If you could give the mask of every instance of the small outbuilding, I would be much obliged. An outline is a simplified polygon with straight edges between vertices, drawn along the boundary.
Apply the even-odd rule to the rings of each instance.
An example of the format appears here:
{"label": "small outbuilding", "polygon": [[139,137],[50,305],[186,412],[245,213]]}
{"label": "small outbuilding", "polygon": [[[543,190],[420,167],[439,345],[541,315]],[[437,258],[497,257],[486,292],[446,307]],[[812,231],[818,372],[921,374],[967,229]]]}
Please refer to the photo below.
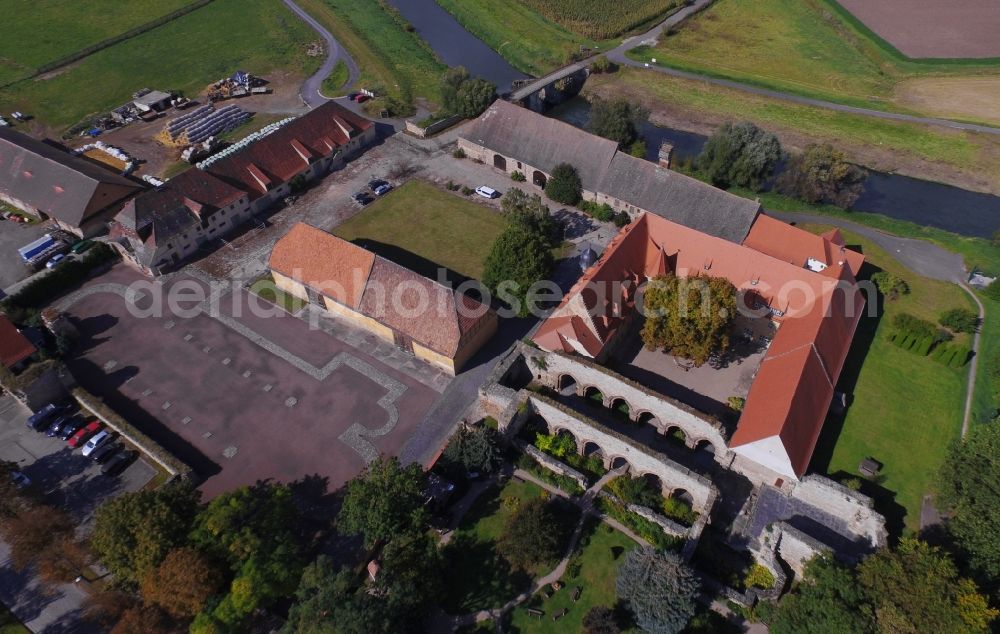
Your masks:
{"label": "small outbuilding", "polygon": [[134,99],[133,104],[141,113],[156,112],[162,112],[166,110],[170,107],[173,96],[166,92],[154,90],[146,93]]}

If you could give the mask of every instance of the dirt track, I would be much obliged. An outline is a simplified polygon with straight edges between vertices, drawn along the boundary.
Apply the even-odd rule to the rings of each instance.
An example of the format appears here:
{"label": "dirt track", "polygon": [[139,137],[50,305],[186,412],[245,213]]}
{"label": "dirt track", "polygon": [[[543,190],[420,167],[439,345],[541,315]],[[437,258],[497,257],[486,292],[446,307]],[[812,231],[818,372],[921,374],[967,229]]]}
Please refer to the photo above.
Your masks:
{"label": "dirt track", "polygon": [[925,0],[839,0],[840,4],[880,36],[906,55],[913,58],[979,58],[1000,57],[1000,13],[996,0],[952,0],[945,2]]}

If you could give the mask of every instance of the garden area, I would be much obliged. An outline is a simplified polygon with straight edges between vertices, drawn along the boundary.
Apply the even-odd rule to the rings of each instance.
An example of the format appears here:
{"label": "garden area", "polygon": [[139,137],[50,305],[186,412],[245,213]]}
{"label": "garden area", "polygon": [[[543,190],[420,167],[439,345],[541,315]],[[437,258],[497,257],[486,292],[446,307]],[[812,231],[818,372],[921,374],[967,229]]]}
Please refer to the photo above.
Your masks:
{"label": "garden area", "polygon": [[564,554],[566,542],[579,516],[579,508],[564,500],[552,498],[539,487],[531,483],[511,480],[500,488],[495,487],[481,495],[466,515],[443,551],[447,571],[445,600],[442,607],[450,614],[459,615],[478,610],[499,607],[529,587],[532,579],[548,573]]}
{"label": "garden area", "polygon": [[481,279],[485,260],[494,241],[507,225],[505,219],[490,208],[472,202],[460,196],[442,191],[430,183],[413,180],[402,185],[370,205],[363,211],[332,231],[341,238],[364,244],[366,248],[432,279],[437,279],[437,269],[440,265],[466,279]]}
{"label": "garden area", "polygon": [[249,288],[250,292],[259,297],[263,300],[276,305],[282,308],[286,311],[292,314],[296,313],[305,306],[307,302],[295,296],[278,289],[268,273],[253,282]]}

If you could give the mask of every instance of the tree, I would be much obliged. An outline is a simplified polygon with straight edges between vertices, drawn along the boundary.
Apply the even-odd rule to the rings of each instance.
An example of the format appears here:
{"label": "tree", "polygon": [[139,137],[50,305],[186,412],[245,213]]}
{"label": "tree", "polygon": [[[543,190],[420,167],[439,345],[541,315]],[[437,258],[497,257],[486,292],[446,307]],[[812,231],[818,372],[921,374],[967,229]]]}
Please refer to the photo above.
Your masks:
{"label": "tree", "polygon": [[871,281],[875,284],[878,289],[889,301],[893,301],[902,295],[908,294],[910,290],[906,281],[890,273],[883,271],[879,271],[871,275]]}
{"label": "tree", "polygon": [[726,350],[729,345],[729,333],[732,322],[737,315],[735,287],[726,278],[702,276],[691,278],[680,278],[670,274],[654,278],[645,288],[642,307],[645,320],[641,333],[643,341],[649,349],[661,349],[671,354],[692,360],[698,366],[706,362],[713,354]]}
{"label": "tree", "polygon": [[855,577],[853,570],[837,563],[828,557],[818,557],[807,564],[803,581],[779,603],[770,626],[772,634],[839,634],[845,632],[861,634],[873,632],[871,612]]}
{"label": "tree", "polygon": [[45,551],[62,541],[73,541],[74,523],[67,513],[54,507],[42,504],[28,506],[13,518],[5,519],[0,526],[0,533],[9,546],[11,564],[17,571],[22,571],[37,561]]}
{"label": "tree", "polygon": [[777,178],[777,187],[780,192],[803,200],[810,203],[830,203],[846,209],[853,205],[861,194],[868,172],[862,168],[847,161],[844,153],[827,144],[821,145],[814,144],[807,147],[804,153],[793,156],[784,172]]}
{"label": "tree", "polygon": [[445,111],[450,112],[457,112],[458,108],[458,92],[462,85],[471,78],[468,71],[462,66],[448,68],[443,74],[440,81],[440,87],[442,98],[442,106]]}
{"label": "tree", "polygon": [[705,172],[714,184],[720,187],[740,186],[759,191],[771,176],[782,156],[782,149],[776,136],[761,129],[749,122],[734,123],[726,123],[710,137],[698,159],[698,167]]}
{"label": "tree", "polygon": [[584,617],[582,622],[584,634],[619,634],[621,631],[616,614],[611,608],[604,606],[593,606]]}
{"label": "tree", "polygon": [[481,426],[462,426],[450,440],[443,454],[444,459],[449,463],[461,466],[467,472],[477,472],[488,474],[495,472],[503,462],[503,456],[500,446],[497,432],[489,427]]}
{"label": "tree", "polygon": [[509,224],[521,226],[525,229],[540,236],[551,249],[559,245],[563,237],[563,224],[551,214],[548,208],[537,194],[530,195],[515,187],[505,193],[501,201],[501,208],[505,214]]}
{"label": "tree", "polygon": [[496,238],[484,263],[483,284],[495,293],[500,292],[501,299],[509,302],[521,318],[530,315],[530,308],[527,302],[527,295],[532,285],[546,277],[553,268],[554,260],[547,237],[520,224],[512,223]]}
{"label": "tree", "polygon": [[141,582],[141,593],[146,600],[157,605],[176,618],[193,617],[202,611],[209,599],[220,593],[224,584],[224,575],[222,570],[201,551],[187,546],[171,550],[155,572],[148,574]]}
{"label": "tree", "polygon": [[133,585],[158,566],[169,551],[185,543],[199,506],[200,493],[190,485],[172,484],[156,490],[128,493],[104,503],[97,509],[91,543],[93,550],[119,583]]}
{"label": "tree", "polygon": [[34,562],[36,571],[41,580],[49,586],[53,586],[74,581],[91,562],[91,554],[80,541],[75,540],[72,533],[66,533],[51,542],[38,553]]}
{"label": "tree", "polygon": [[591,106],[588,128],[592,133],[617,142],[620,148],[627,148],[637,141],[641,139],[641,128],[648,121],[649,111],[640,105],[632,103],[622,97],[608,99],[595,99]]}
{"label": "tree", "polygon": [[382,553],[382,568],[373,583],[373,589],[389,619],[399,625],[393,630],[401,631],[405,623],[419,624],[427,610],[437,602],[443,591],[443,580],[444,568],[441,553],[433,537],[424,533],[414,533],[400,537],[388,543]]}
{"label": "tree", "polygon": [[619,568],[616,584],[618,597],[626,602],[634,615],[637,623],[643,630],[655,634],[672,634],[682,631],[696,611],[696,600],[700,590],[700,582],[694,572],[673,552],[657,551],[650,547],[639,547],[629,552]]}
{"label": "tree", "polygon": [[13,472],[17,471],[18,467],[17,463],[8,461],[0,461],[0,522],[7,518],[15,517],[21,510],[25,508],[29,502],[21,490],[13,480]]}
{"label": "tree", "polygon": [[576,168],[567,163],[561,163],[555,167],[545,187],[545,193],[550,199],[563,204],[574,205],[581,200],[582,192],[582,184]]}
{"label": "tree", "polygon": [[947,311],[940,316],[939,323],[943,326],[954,332],[961,333],[974,333],[977,329],[979,325],[979,319],[977,313],[965,308],[955,308]]}
{"label": "tree", "polygon": [[349,482],[344,502],[337,521],[337,529],[344,534],[361,534],[368,549],[380,541],[386,542],[403,533],[422,530],[427,520],[423,506],[426,477],[419,464],[413,463],[403,467],[396,457],[381,457],[368,465],[364,471]]}
{"label": "tree", "polygon": [[496,98],[496,85],[484,79],[478,78],[463,82],[456,93],[455,113],[467,118],[473,118],[478,116],[490,106]]}
{"label": "tree", "polygon": [[1000,454],[1000,424],[974,425],[964,440],[952,447],[942,468],[939,480],[940,502],[952,513],[946,528],[967,556],[967,560],[972,572],[991,587],[995,596],[1000,585],[1000,544],[996,531],[1000,523],[1000,499],[995,493],[1000,490],[1000,462],[996,459]]}
{"label": "tree", "polygon": [[560,554],[561,532],[559,523],[548,502],[541,498],[536,498],[521,503],[519,507],[508,519],[497,547],[499,552],[515,568],[526,570],[536,564],[554,559]]}
{"label": "tree", "polygon": [[176,632],[176,628],[171,626],[169,618],[159,609],[154,606],[139,604],[124,611],[114,627],[110,630],[110,634],[165,634]]}
{"label": "tree", "polygon": [[960,578],[953,562],[937,548],[915,539],[903,539],[895,550],[883,549],[865,559],[857,568],[859,584],[874,607],[875,619],[880,632],[986,632],[998,612],[990,607],[971,580]]}
{"label": "tree", "polygon": [[599,74],[614,72],[618,68],[606,57],[608,56],[602,54],[595,58],[591,65],[590,69],[592,73]]}

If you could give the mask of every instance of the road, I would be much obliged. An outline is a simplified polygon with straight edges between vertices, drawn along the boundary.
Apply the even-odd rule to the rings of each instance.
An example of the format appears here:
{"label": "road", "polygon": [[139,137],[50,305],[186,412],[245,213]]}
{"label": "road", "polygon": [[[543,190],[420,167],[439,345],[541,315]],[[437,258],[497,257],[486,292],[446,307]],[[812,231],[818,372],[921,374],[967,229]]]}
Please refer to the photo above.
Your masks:
{"label": "road", "polygon": [[356,63],[329,31],[292,0],[283,0],[285,5],[319,35],[323,39],[327,52],[327,58],[319,69],[303,83],[300,89],[300,97],[308,107],[313,108],[326,102],[328,98],[321,93],[322,82],[329,76],[339,61],[344,61],[349,71],[349,75],[346,86],[351,86],[358,79],[360,72]]}
{"label": "road", "polygon": [[803,105],[823,108],[843,113],[860,115],[895,121],[945,127],[962,130],[1000,135],[1000,128],[930,117],[924,117],[856,107],[753,86],[735,81],[712,77],[632,60],[625,55],[627,51],[642,44],[652,45],[658,40],[665,29],[673,27],[711,4],[713,0],[697,0],[692,5],[674,14],[646,33],[624,40],[622,44],[607,53],[607,57],[614,63],[637,68],[642,68],[663,74],[685,79],[698,81]]}

